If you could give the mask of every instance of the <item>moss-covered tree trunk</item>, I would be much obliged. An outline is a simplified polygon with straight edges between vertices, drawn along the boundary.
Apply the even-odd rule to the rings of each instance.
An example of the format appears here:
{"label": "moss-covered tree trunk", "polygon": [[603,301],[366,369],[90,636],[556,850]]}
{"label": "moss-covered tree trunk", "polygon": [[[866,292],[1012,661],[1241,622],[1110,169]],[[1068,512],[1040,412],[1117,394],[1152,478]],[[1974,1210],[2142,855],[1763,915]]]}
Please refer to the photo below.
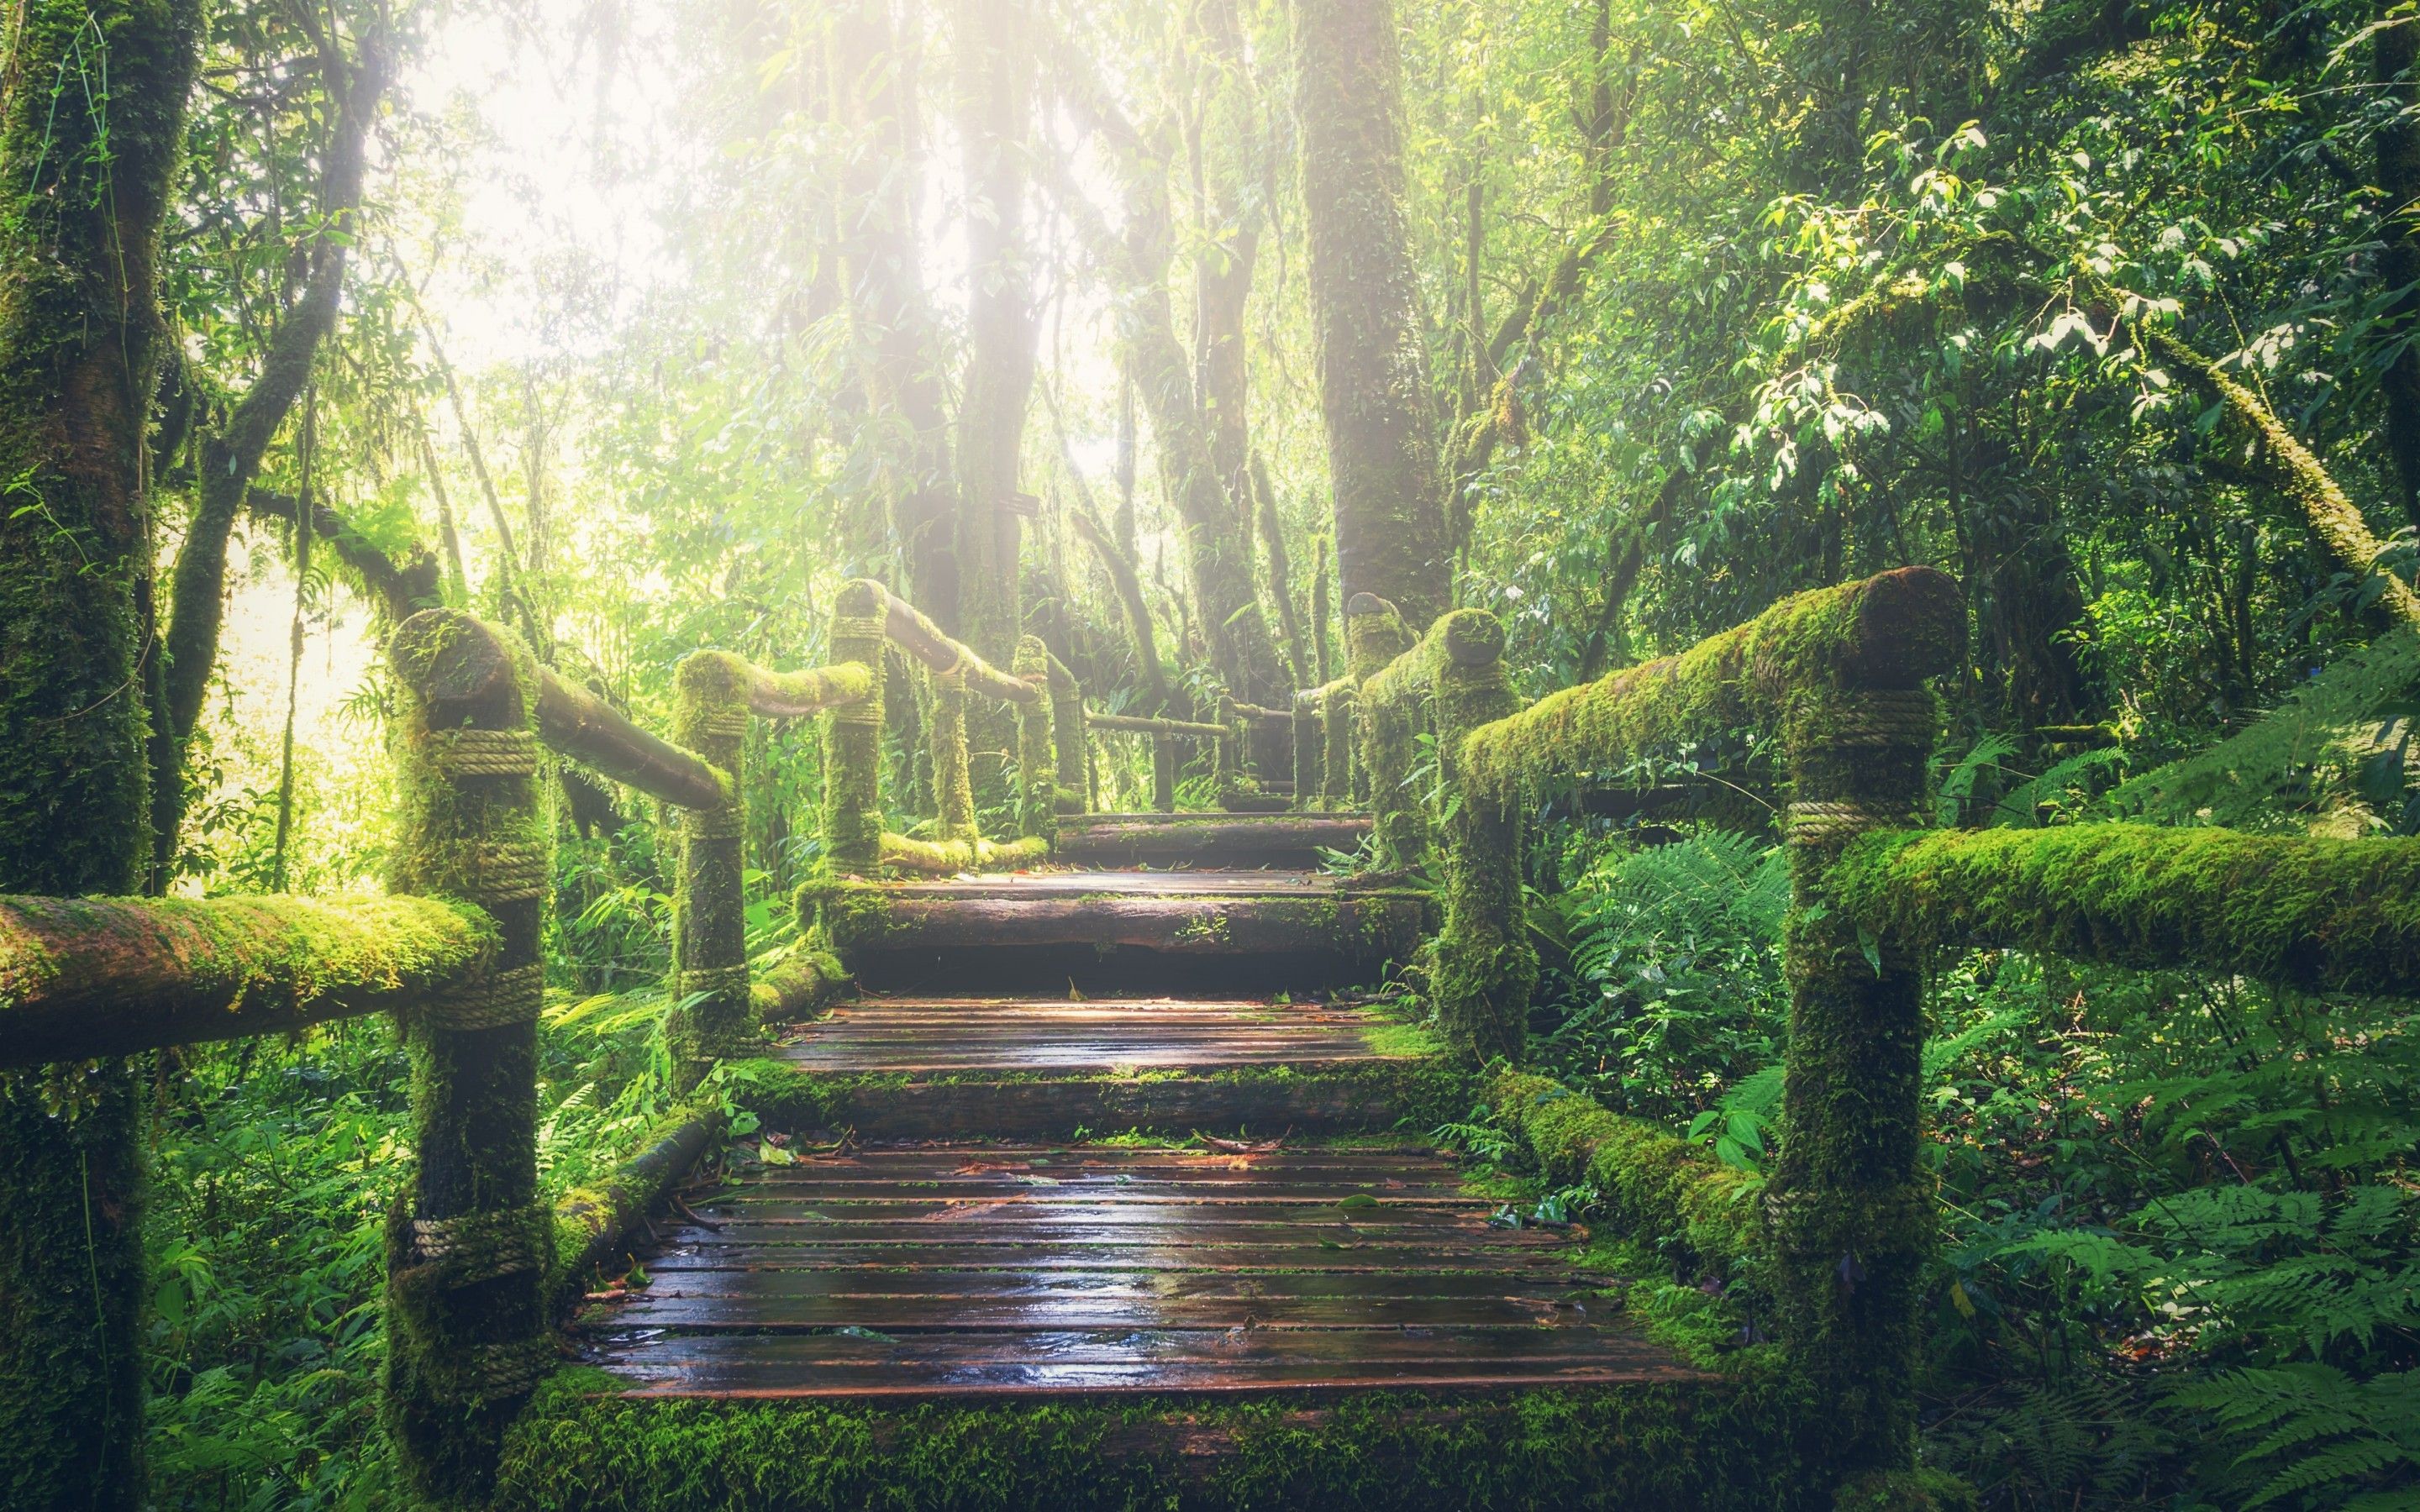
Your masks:
{"label": "moss-covered tree trunk", "polygon": [[1391,601],[1417,634],[1450,605],[1450,582],[1434,407],[1418,316],[1416,280],[1410,255],[1402,106],[1402,62],[1392,0],[1302,0],[1295,7],[1294,45],[1311,301],[1343,594],[1370,593]]}
{"label": "moss-covered tree trunk", "polygon": [[[163,339],[156,296],[159,239],[198,49],[201,12],[193,0],[33,0],[15,15],[0,142],[0,891],[60,895],[134,891],[147,864],[145,701],[136,598],[148,573],[144,436]],[[133,1507],[143,1493],[138,1321],[142,1296],[136,1084],[128,1065],[113,1061],[0,1077],[0,1505],[30,1511]]]}

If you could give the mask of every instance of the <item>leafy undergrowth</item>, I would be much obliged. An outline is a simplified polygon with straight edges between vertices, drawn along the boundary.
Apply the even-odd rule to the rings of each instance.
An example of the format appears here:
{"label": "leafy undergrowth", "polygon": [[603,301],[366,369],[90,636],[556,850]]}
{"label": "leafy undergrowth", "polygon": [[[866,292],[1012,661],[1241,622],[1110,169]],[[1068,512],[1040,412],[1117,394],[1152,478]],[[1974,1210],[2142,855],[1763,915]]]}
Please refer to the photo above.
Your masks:
{"label": "leafy undergrowth", "polygon": [[[2420,1505],[2420,1023],[2409,1003],[2293,995],[2236,979],[2093,969],[2000,951],[1936,961],[1924,1070],[1933,1125],[1923,1155],[1939,1180],[1943,1226],[1931,1286],[1924,1388],[1927,1459],[1970,1478],[1995,1508],[2267,1507],[2373,1511]],[[1538,1019],[1538,1058],[1605,1104],[1706,1144],[1724,1163],[1757,1173],[1776,1137],[1788,1003],[1777,967],[1777,851],[1742,836],[1707,833],[1643,852],[1602,847],[1562,856],[1558,919],[1572,948],[1559,999]],[[1643,1319],[1672,1303],[1681,1341],[1705,1314],[1687,1300],[1692,1279],[1646,1265],[1628,1304]],[[1454,1131],[1478,1149],[1512,1143],[1481,1115]]]}
{"label": "leafy undergrowth", "polygon": [[[293,1042],[259,1040],[163,1056],[147,1234],[153,1288],[147,1355],[154,1506],[257,1512],[397,1505],[401,1493],[391,1448],[377,1421],[382,1214],[411,1180],[407,1061],[392,1026],[373,1019],[334,1026]],[[612,1168],[671,1105],[659,994],[558,1004],[542,1034],[540,1173],[550,1193],[575,1187]]]}

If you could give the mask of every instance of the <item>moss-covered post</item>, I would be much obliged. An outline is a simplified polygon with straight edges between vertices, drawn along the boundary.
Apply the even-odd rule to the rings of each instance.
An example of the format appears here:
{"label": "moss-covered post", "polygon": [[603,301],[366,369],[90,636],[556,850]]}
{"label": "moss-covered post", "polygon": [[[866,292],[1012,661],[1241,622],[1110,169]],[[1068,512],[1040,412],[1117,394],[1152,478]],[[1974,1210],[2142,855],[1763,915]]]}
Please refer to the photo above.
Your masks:
{"label": "moss-covered post", "polygon": [[832,708],[824,716],[825,777],[823,805],[824,866],[830,873],[869,875],[878,869],[884,819],[880,790],[885,699],[884,679],[885,616],[878,585],[860,579],[844,585],[837,598],[830,639],[830,660],[863,664],[871,672],[869,692],[862,700]]}
{"label": "moss-covered post", "polygon": [[1224,733],[1212,740],[1212,793],[1215,799],[1241,787],[1249,772],[1249,758],[1242,736],[1242,728],[1231,696],[1223,692],[1217,699],[1214,721]]}
{"label": "moss-covered post", "polygon": [[744,752],[750,718],[744,662],[729,653],[707,651],[690,655],[676,670],[673,740],[715,766],[724,782],[724,801],[712,807],[681,810],[681,868],[676,885],[672,990],[676,1010],[668,1026],[680,1090],[694,1088],[718,1059],[745,1054],[753,1037],[745,937],[744,841],[746,823]]}
{"label": "moss-covered post", "polygon": [[1155,811],[1167,813],[1175,811],[1175,773],[1177,765],[1172,736],[1163,733],[1154,733],[1150,736],[1151,748],[1153,791],[1153,804]]}
{"label": "moss-covered post", "polygon": [[1032,702],[1016,706],[1019,790],[1019,834],[1046,838],[1055,834],[1059,765],[1054,750],[1054,712],[1048,690],[1048,651],[1040,638],[1027,634],[1016,642],[1012,672],[1042,695]]}
{"label": "moss-covered post", "polygon": [[1322,733],[1325,745],[1323,807],[1332,811],[1343,811],[1355,807],[1357,693],[1350,681],[1335,685],[1323,701]]}
{"label": "moss-covered post", "polygon": [[1788,838],[1794,892],[1785,953],[1792,997],[1781,1143],[1765,1195],[1781,1333],[1811,1403],[1801,1452],[1844,1485],[1913,1466],[1918,1285],[1934,1226],[1932,1192],[1918,1170],[1923,995],[1915,953],[1897,938],[1867,938],[1844,911],[1818,906],[1823,874],[1858,833],[1919,825],[1938,714],[1923,681],[1956,665],[1964,620],[1955,584],[1940,574],[1908,575],[1885,591],[1840,602],[1858,616],[1854,623],[1782,628],[1821,647],[1825,665],[1800,666],[1780,708],[1792,780]]}
{"label": "moss-covered post", "polygon": [[1356,594],[1347,605],[1346,630],[1352,679],[1364,689],[1358,701],[1359,743],[1373,818],[1373,841],[1379,869],[1398,870],[1417,864],[1424,848],[1424,825],[1408,786],[1414,748],[1411,711],[1403,702],[1369,697],[1367,684],[1412,646],[1412,639],[1393,606],[1375,594]]}
{"label": "moss-covered post", "polygon": [[937,814],[935,839],[943,843],[975,841],[980,836],[975,821],[966,720],[967,675],[963,664],[929,673],[932,695],[928,732]]}
{"label": "moss-covered post", "polygon": [[1081,687],[1069,670],[1053,656],[1046,660],[1050,705],[1051,737],[1056,764],[1056,812],[1078,815],[1089,807],[1088,750]]}
{"label": "moss-covered post", "polygon": [[417,1170],[411,1193],[393,1209],[387,1234],[385,1416],[411,1480],[431,1501],[475,1503],[491,1480],[503,1430],[555,1361],[542,1302],[551,1211],[538,1198],[535,1149],[536,1023],[542,999],[541,920],[551,871],[551,832],[539,809],[534,714],[539,673],[518,638],[454,610],[415,614],[396,631],[391,650],[401,698],[392,734],[398,792],[397,838],[390,886],[397,893],[447,897],[478,904],[498,925],[498,949],[490,972],[427,1001],[405,1017]]}
{"label": "moss-covered post", "polygon": [[1504,633],[1500,621],[1484,610],[1462,609],[1448,615],[1432,634],[1435,655],[1427,674],[1433,690],[1443,791],[1448,796],[1438,825],[1443,847],[1443,927],[1431,951],[1432,995],[1447,1040],[1459,1053],[1481,1063],[1498,1056],[1518,1058],[1526,1041],[1528,1004],[1539,964],[1527,930],[1521,885],[1523,816],[1512,796],[1465,782],[1459,751],[1469,732],[1512,713],[1516,705],[1502,657]]}
{"label": "moss-covered post", "polygon": [[1307,810],[1318,809],[1325,779],[1325,753],[1324,737],[1315,696],[1297,699],[1292,705],[1294,809]]}

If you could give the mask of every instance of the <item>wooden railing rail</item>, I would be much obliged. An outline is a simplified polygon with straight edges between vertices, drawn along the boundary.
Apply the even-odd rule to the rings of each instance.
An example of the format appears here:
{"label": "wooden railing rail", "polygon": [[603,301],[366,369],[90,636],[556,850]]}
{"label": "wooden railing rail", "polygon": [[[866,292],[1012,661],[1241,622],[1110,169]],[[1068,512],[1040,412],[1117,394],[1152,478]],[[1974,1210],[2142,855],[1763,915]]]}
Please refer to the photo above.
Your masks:
{"label": "wooden railing rail", "polygon": [[[1865,936],[1848,910],[1824,905],[1824,882],[1846,847],[1866,832],[1917,825],[1938,716],[1925,681],[1958,666],[1964,630],[1962,598],[1946,574],[1914,567],[1794,597],[1687,652],[1559,692],[1514,713],[1500,664],[1501,626],[1466,609],[1441,619],[1417,643],[1385,601],[1356,594],[1346,616],[1380,865],[1410,865],[1436,840],[1443,850],[1445,924],[1428,957],[1430,994],[1449,1040],[1473,1058],[1520,1054],[1533,971],[1521,887],[1522,825],[1547,786],[1580,774],[1642,769],[1648,759],[1750,727],[1775,736],[1787,761],[1793,907],[1785,946],[1792,992],[1783,1141],[1763,1191],[1769,1273],[1792,1365],[1826,1409],[1813,1459],[1849,1474],[1912,1464],[1916,1286],[1932,1230],[1931,1197],[1919,1173],[1921,989],[1906,935]],[[1424,719],[1436,735],[1441,778],[1429,813],[1405,788],[1413,739]],[[1668,1185],[1719,1177],[1675,1168],[1655,1179]]]}
{"label": "wooden railing rail", "polygon": [[356,898],[90,899],[0,898],[0,1068],[86,1059],[177,1045],[272,1033],[411,1006],[454,981],[481,976],[498,948],[497,927],[481,910],[465,903],[428,898],[367,896]]}

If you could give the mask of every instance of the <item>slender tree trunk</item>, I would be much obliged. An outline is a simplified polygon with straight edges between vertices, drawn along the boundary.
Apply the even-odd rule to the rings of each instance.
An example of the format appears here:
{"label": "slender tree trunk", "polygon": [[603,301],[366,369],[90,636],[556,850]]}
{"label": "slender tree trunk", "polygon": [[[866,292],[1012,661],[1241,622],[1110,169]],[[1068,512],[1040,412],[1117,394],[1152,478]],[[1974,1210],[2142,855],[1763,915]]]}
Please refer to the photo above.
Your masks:
{"label": "slender tree trunk", "polygon": [[962,632],[960,574],[954,517],[957,487],[941,378],[941,347],[923,281],[916,212],[915,97],[911,58],[892,26],[889,0],[848,0],[836,18],[833,33],[833,106],[842,131],[859,133],[842,186],[842,255],[868,410],[866,417],[911,601],[954,635]]}
{"label": "slender tree trunk", "polygon": [[1186,572],[1206,631],[1206,652],[1233,696],[1253,702],[1279,702],[1291,686],[1255,593],[1248,525],[1218,476],[1207,418],[1196,400],[1191,362],[1177,331],[1169,284],[1174,238],[1165,159],[1098,89],[1097,82],[1078,79],[1072,104],[1092,121],[1125,200],[1125,225],[1116,233],[1079,191],[1062,193],[1061,202],[1116,285],[1112,319],[1119,350],[1156,442],[1164,491],[1179,518]]}
{"label": "slender tree trunk", "polygon": [[[2381,266],[2384,286],[2394,294],[2387,319],[2409,339],[2420,316],[2420,127],[2400,116],[2378,133],[2376,173],[2385,201]],[[2406,517],[2420,525],[2420,349],[2406,345],[2381,379],[2385,437]],[[2386,24],[2373,39],[2373,81],[2408,111],[2414,100],[2414,62],[2420,62],[2420,23],[2408,18]]]}
{"label": "slender tree trunk", "polygon": [[1421,629],[1450,605],[1450,574],[1435,415],[1419,329],[1408,236],[1400,48],[1391,0],[1297,0],[1293,24],[1310,264],[1310,286],[1330,466],[1342,594],[1371,593],[1394,602],[1409,625]]}
{"label": "slender tree trunk", "polygon": [[[959,492],[956,520],[961,635],[996,667],[1009,667],[1024,625],[1020,579],[1020,517],[1013,504],[1021,492],[1021,452],[1033,383],[1039,327],[1030,287],[1032,251],[1024,230],[1031,147],[1032,19],[1026,0],[959,0],[956,9],[957,113],[968,199],[965,224],[970,252],[969,345],[956,452]],[[979,758],[974,776],[986,807],[1006,796],[1007,764],[981,758],[1014,748],[1016,726],[1008,709],[978,698],[968,707],[970,752]]]}
{"label": "slender tree trunk", "polygon": [[[201,8],[192,0],[32,0],[16,13],[8,87],[0,107],[0,182],[14,201],[0,221],[0,474],[9,494],[0,525],[0,892],[60,895],[135,892],[148,863],[144,662],[136,603],[149,569],[145,437],[163,340],[157,299],[159,240],[200,44]],[[143,1297],[137,1082],[124,1061],[0,1076],[0,1505],[27,1512],[134,1508],[143,1497],[140,1314]]]}
{"label": "slender tree trunk", "polygon": [[368,133],[386,83],[385,39],[365,33],[358,67],[332,54],[323,58],[323,87],[339,104],[328,146],[319,198],[325,227],[310,250],[304,290],[271,336],[258,374],[220,430],[202,439],[194,509],[174,569],[165,647],[165,728],[150,734],[152,865],[158,886],[170,880],[184,810],[183,752],[196,727],[217,657],[223,625],[227,549],[234,525],[265,455],[309,379],[319,347],[336,326],[353,218],[361,194]]}

